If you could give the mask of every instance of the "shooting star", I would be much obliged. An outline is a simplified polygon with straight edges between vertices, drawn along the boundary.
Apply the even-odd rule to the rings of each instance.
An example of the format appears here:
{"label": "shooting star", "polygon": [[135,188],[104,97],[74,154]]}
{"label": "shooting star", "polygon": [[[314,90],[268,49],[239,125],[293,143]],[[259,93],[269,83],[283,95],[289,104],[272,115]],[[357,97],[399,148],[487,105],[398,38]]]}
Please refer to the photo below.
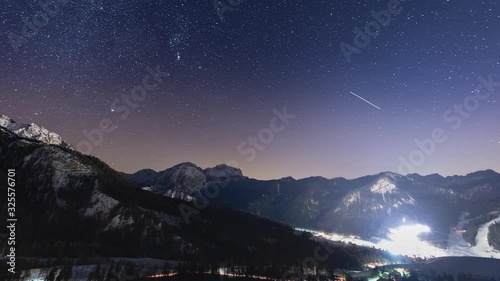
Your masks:
{"label": "shooting star", "polygon": [[380,110],[381,108],[367,100],[360,96],[356,94],[351,91],[350,92],[351,94],[366,102],[367,103]]}

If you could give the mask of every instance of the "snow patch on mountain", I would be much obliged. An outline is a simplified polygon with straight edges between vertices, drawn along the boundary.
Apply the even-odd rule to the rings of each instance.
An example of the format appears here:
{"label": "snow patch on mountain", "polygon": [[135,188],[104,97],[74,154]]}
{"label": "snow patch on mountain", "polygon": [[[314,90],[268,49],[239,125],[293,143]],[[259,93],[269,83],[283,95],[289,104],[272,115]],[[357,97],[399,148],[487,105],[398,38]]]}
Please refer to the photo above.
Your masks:
{"label": "snow patch on mountain", "polygon": [[378,179],[378,181],[370,187],[370,191],[373,193],[378,193],[382,194],[389,193],[394,193],[398,190],[397,189],[396,185],[389,179],[385,177]]}
{"label": "snow patch on mountain", "polygon": [[354,203],[356,202],[360,202],[361,196],[359,191],[355,192],[354,192],[346,196],[346,198],[344,198],[343,202],[346,207],[348,207]]}
{"label": "snow patch on mountain", "polygon": [[112,229],[122,228],[126,226],[128,226],[134,224],[134,220],[131,216],[125,217],[123,214],[119,213],[119,214],[112,218],[111,220],[104,230],[105,231]]}
{"label": "snow patch on mountain", "polygon": [[311,197],[305,199],[305,206],[306,208],[301,209],[301,213],[311,219],[314,219],[317,215],[319,211],[319,201],[314,199],[311,194]]}
{"label": "snow patch on mountain", "polygon": [[411,196],[407,195],[409,196],[406,198],[401,198],[401,200],[402,200],[404,204],[409,205],[415,205],[415,199]]}
{"label": "snow patch on mountain", "polygon": [[120,203],[113,198],[102,193],[96,190],[94,190],[91,196],[90,202],[90,206],[84,211],[84,216],[87,217],[93,216],[97,216],[102,219],[103,219],[109,215],[110,211]]}
{"label": "snow patch on mountain", "polygon": [[[56,191],[67,186],[69,181],[69,176],[75,177],[92,174],[92,170],[91,168],[82,164],[72,155],[60,150],[57,150],[51,154],[52,156],[52,165],[55,172],[53,178],[53,185]],[[45,147],[39,149],[43,149],[52,149],[47,147],[46,147]]]}
{"label": "snow patch on mountain", "polygon": [[189,202],[195,201],[193,200],[196,199],[192,196],[188,194],[181,191],[175,190],[167,190],[164,194],[163,192],[163,196],[170,197],[170,198],[183,200]]}
{"label": "snow patch on mountain", "polygon": [[398,201],[396,202],[391,206],[397,209],[398,208],[400,208],[398,207],[403,205],[404,204],[400,201]]}

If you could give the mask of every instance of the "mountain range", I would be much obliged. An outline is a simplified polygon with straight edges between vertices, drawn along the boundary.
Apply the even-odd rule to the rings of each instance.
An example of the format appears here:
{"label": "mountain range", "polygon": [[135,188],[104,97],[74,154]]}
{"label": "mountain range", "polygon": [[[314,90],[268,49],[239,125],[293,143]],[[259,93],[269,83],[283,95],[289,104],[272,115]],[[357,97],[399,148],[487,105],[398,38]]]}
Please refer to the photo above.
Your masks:
{"label": "mountain range", "polygon": [[[390,229],[398,226],[405,222],[421,223],[430,226],[433,231],[432,241],[446,241],[450,229],[456,225],[461,214],[467,212],[472,217],[484,216],[493,211],[498,211],[500,200],[500,175],[493,170],[479,171],[463,176],[455,176],[443,177],[437,174],[423,176],[416,174],[403,175],[387,172],[349,180],[344,178],[327,179],[322,177],[313,177],[297,180],[291,177],[274,180],[258,180],[243,176],[239,169],[223,166],[204,170],[191,163],[183,163],[162,171],[143,170],[133,174],[123,174],[127,179],[138,187],[171,197],[186,198],[198,195],[203,196],[200,191],[221,179],[229,178],[229,182],[219,191],[218,195],[210,200],[211,204],[243,211],[298,227],[356,235],[368,239],[375,237],[383,237]],[[221,178],[210,176],[208,171],[215,171]]]}
{"label": "mountain range", "polygon": [[[284,272],[288,264],[292,265],[312,255],[320,244],[307,233],[295,230],[292,226],[236,210],[209,205],[199,208],[196,203],[169,197],[168,190],[177,190],[184,193],[188,188],[195,188],[211,183],[242,178],[241,171],[223,165],[200,171],[193,164],[181,164],[160,174],[152,171],[144,171],[135,175],[152,191],[138,188],[120,173],[115,171],[97,158],[82,154],[61,142],[53,143],[53,138],[39,138],[25,134],[26,130],[16,131],[0,125],[0,187],[7,189],[7,171],[15,168],[16,228],[16,256],[21,257],[49,257],[86,259],[90,257],[146,257],[180,261],[189,261],[206,266],[224,263],[252,265],[277,265],[276,272]],[[345,268],[359,268],[367,262],[392,261],[394,257],[383,251],[352,245],[331,245],[325,247],[336,252],[320,263]],[[186,220],[182,212],[183,208],[200,209]],[[0,213],[4,218],[9,215],[5,199],[0,205]],[[19,269],[29,269],[33,264],[21,263]]]}
{"label": "mountain range", "polygon": [[[424,238],[440,247],[444,247],[451,229],[456,226],[461,215],[467,213],[470,219],[464,226],[466,240],[473,246],[479,226],[495,218],[491,213],[500,210],[500,174],[492,170],[479,171],[463,176],[420,175],[416,174],[402,175],[390,172],[383,172],[354,179],[313,177],[302,179],[289,177],[273,180],[259,180],[244,176],[240,169],[224,165],[203,169],[192,163],[182,163],[159,172],[147,169],[131,174],[117,172],[95,157],[84,155],[75,150],[57,134],[35,124],[19,124],[2,114],[0,121],[0,187],[6,185],[7,170],[16,169],[16,196],[18,224],[19,256],[58,257],[106,256],[141,257],[194,261],[203,263],[276,264],[282,266],[295,263],[308,257],[313,253],[318,242],[307,233],[297,231],[298,228],[354,235],[369,240],[385,238],[390,230],[403,224],[416,223],[428,225],[433,231]],[[395,257],[383,251],[352,245],[331,244],[337,253],[323,262],[331,266],[347,268],[359,268],[368,262],[392,261]],[[500,232],[490,232],[490,241],[500,240]],[[0,203],[2,216],[7,217],[7,206],[5,201]],[[193,210],[187,222],[184,210]],[[208,203],[200,208],[200,202]]]}
{"label": "mountain range", "polygon": [[[209,200],[211,205],[238,210],[298,227],[357,235],[364,238],[381,237],[391,228],[400,225],[402,221],[423,223],[434,229],[434,241],[445,237],[451,227],[455,226],[461,213],[468,212],[472,218],[484,216],[500,209],[500,174],[492,170],[480,171],[463,176],[452,176],[444,177],[438,174],[424,176],[417,174],[402,175],[390,172],[384,172],[354,179],[313,177],[302,179],[296,179],[289,177],[273,180],[259,180],[245,177],[240,169],[224,165],[203,169],[192,163],[182,163],[158,172],[147,168],[132,174],[120,173],[127,181],[137,188],[167,197],[188,201],[203,199],[203,192],[211,186],[225,183],[215,196]],[[72,146],[66,142],[57,134],[35,124],[20,124],[6,116],[0,115],[0,125],[20,137],[72,150]],[[84,170],[77,169],[77,173],[85,174]]]}

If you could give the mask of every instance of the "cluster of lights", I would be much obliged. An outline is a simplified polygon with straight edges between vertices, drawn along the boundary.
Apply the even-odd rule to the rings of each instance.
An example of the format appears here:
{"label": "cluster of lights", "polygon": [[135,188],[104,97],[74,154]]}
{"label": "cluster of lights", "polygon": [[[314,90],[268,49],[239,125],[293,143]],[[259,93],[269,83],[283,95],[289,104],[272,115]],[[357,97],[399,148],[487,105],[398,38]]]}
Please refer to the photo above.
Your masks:
{"label": "cluster of lights", "polygon": [[174,273],[158,274],[152,275],[145,277],[149,279],[155,278],[159,278],[168,277],[174,276],[178,274],[177,272],[172,272]]}

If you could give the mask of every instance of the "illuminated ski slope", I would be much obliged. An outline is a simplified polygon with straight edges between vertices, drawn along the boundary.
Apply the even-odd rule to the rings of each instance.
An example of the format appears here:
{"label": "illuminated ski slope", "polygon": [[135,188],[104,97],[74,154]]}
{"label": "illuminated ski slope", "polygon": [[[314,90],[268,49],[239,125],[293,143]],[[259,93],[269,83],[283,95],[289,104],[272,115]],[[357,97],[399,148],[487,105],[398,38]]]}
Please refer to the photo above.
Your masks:
{"label": "illuminated ski slope", "polygon": [[[421,224],[405,225],[390,230],[388,234],[388,239],[383,239],[377,242],[366,241],[354,236],[348,236],[336,233],[329,233],[304,229],[296,229],[302,231],[310,232],[316,237],[325,239],[336,242],[351,243],[362,246],[373,247],[391,252],[395,254],[425,258],[452,256],[467,256],[493,258],[500,259],[500,252],[490,246],[487,239],[490,225],[494,223],[500,223],[500,217],[479,227],[476,239],[476,246],[473,247],[463,239],[462,234],[456,231],[451,231],[449,237],[447,250],[436,247],[421,239],[420,234],[433,231],[429,227]],[[460,220],[459,227],[463,226],[464,222],[464,215]]]}

